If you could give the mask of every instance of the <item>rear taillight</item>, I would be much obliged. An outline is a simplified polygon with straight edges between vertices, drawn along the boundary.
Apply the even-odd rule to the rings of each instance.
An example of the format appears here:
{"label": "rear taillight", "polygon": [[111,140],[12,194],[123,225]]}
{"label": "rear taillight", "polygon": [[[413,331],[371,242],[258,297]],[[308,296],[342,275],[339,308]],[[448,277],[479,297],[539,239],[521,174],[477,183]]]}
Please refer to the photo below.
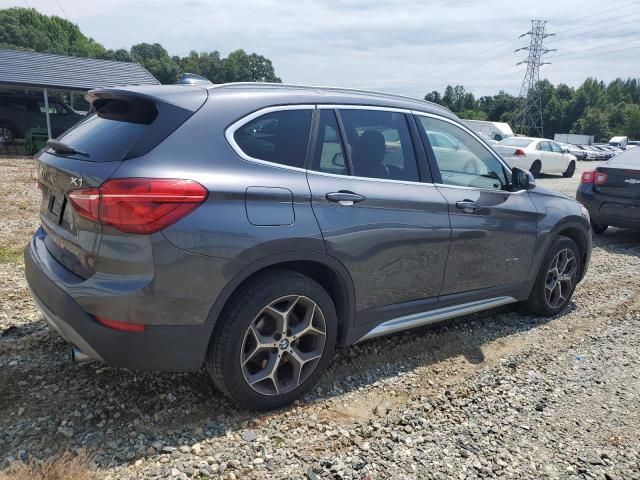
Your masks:
{"label": "rear taillight", "polygon": [[603,172],[586,171],[582,173],[581,179],[581,183],[589,184],[592,183],[600,186],[606,183],[608,178],[608,174]]}
{"label": "rear taillight", "polygon": [[126,178],[108,180],[98,188],[69,191],[68,197],[78,215],[93,221],[112,226],[124,232],[142,234],[151,234],[163,229],[187,215],[206,200],[208,192],[203,186],[193,180],[171,179]]}
{"label": "rear taillight", "polygon": [[603,172],[595,172],[593,183],[596,185],[603,185],[607,182],[608,176],[608,174]]}
{"label": "rear taillight", "polygon": [[526,156],[526,154],[524,150],[520,148],[517,148],[514,153],[514,156]]}
{"label": "rear taillight", "polygon": [[586,171],[582,173],[581,179],[581,183],[589,184],[592,183],[594,178],[595,172],[591,171]]}

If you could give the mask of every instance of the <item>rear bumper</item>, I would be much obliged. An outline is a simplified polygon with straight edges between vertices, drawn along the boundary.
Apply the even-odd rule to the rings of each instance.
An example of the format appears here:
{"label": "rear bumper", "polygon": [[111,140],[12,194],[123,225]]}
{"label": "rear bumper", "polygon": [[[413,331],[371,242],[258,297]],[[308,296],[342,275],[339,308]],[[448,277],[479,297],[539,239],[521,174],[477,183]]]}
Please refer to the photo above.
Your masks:
{"label": "rear bumper", "polygon": [[147,326],[143,332],[126,332],[106,327],[94,320],[64,289],[62,276],[65,270],[48,252],[41,239],[36,234],[25,249],[25,269],[26,277],[34,299],[42,310],[49,323],[65,339],[79,348],[87,355],[110,365],[138,370],[183,371],[196,371],[202,368],[213,326],[209,324],[195,325],[159,325]]}
{"label": "rear bumper", "polygon": [[594,191],[592,185],[588,184],[580,184],[576,196],[576,200],[583,204],[589,212],[592,224],[600,224],[624,228],[636,229],[640,229],[640,202],[636,199],[632,199],[608,196]]}

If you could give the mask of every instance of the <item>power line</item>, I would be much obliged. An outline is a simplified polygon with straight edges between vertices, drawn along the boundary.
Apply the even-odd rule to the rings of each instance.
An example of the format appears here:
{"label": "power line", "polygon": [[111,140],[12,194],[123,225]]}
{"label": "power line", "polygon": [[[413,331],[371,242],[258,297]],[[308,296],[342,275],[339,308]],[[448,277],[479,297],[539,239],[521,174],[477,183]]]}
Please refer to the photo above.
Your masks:
{"label": "power line", "polygon": [[585,36],[589,36],[595,33],[608,30],[632,23],[637,23],[638,21],[636,17],[640,16],[640,12],[626,16],[629,17],[635,17],[633,18],[628,18],[627,21],[621,22],[611,25],[606,26],[599,28],[593,29],[585,32],[581,32],[571,35],[564,37],[561,36],[554,40],[554,42],[558,42],[572,38],[577,38]]}
{"label": "power line", "polygon": [[635,45],[635,46],[609,51],[602,52],[590,55],[566,59],[562,59],[560,63],[566,63],[584,59],[589,58],[610,54],[639,49],[640,49],[640,45]]}
{"label": "power line", "polygon": [[56,0],[57,5],[58,5],[62,12],[65,18],[69,21],[69,17],[67,16],[66,12],[62,6],[59,0]]}
{"label": "power line", "polygon": [[[611,6],[609,6],[604,9],[588,15],[581,17],[574,18],[570,21],[558,23],[554,24],[555,28],[573,24],[580,21],[598,16],[612,12]],[[640,0],[634,0],[634,1],[621,5],[615,7],[614,13],[620,12],[620,9],[633,5],[640,4]],[[580,27],[573,27],[565,30],[566,31],[570,31],[577,28],[582,28]]]}

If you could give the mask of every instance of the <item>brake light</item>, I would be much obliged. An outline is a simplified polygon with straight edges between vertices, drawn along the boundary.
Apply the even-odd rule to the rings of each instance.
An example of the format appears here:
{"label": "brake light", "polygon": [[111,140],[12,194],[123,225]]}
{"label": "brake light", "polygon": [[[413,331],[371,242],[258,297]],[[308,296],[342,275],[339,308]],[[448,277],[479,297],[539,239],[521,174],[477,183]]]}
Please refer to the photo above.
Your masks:
{"label": "brake light", "polygon": [[112,226],[124,232],[140,234],[151,234],[163,229],[187,215],[206,200],[208,192],[203,186],[193,180],[171,179],[126,178],[108,180],[98,188],[76,190],[69,192],[68,197],[78,215],[93,221]]}
{"label": "brake light", "polygon": [[514,156],[526,156],[526,154],[524,150],[520,148],[517,148],[514,153]]}
{"label": "brake light", "polygon": [[595,172],[593,171],[586,171],[582,173],[581,179],[581,183],[583,183],[588,184],[593,183]]}
{"label": "brake light", "polygon": [[606,182],[608,178],[608,174],[603,172],[595,172],[593,183],[596,185],[604,185]]}
{"label": "brake light", "polygon": [[97,322],[109,328],[122,331],[133,332],[140,332],[145,330],[145,325],[122,322],[113,320],[98,316],[94,316]]}
{"label": "brake light", "polygon": [[599,186],[603,185],[607,182],[608,178],[608,174],[604,172],[584,171],[581,177],[581,183],[585,183],[587,184],[592,183]]}

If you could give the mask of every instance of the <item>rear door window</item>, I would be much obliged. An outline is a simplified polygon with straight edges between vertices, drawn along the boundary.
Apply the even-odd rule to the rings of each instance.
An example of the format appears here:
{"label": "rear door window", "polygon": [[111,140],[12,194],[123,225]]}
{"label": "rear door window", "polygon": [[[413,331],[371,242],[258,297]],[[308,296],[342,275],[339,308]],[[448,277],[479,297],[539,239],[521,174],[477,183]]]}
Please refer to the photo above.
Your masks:
{"label": "rear door window", "polygon": [[419,176],[415,154],[405,114],[399,112],[359,109],[340,109],[340,114],[344,127],[346,138],[350,152],[354,176],[384,179],[411,181],[418,182]]}
{"label": "rear door window", "polygon": [[289,166],[303,168],[305,161],[313,109],[304,109],[282,110],[264,114],[252,120],[238,128],[233,135],[234,140],[243,153],[250,158]]}

